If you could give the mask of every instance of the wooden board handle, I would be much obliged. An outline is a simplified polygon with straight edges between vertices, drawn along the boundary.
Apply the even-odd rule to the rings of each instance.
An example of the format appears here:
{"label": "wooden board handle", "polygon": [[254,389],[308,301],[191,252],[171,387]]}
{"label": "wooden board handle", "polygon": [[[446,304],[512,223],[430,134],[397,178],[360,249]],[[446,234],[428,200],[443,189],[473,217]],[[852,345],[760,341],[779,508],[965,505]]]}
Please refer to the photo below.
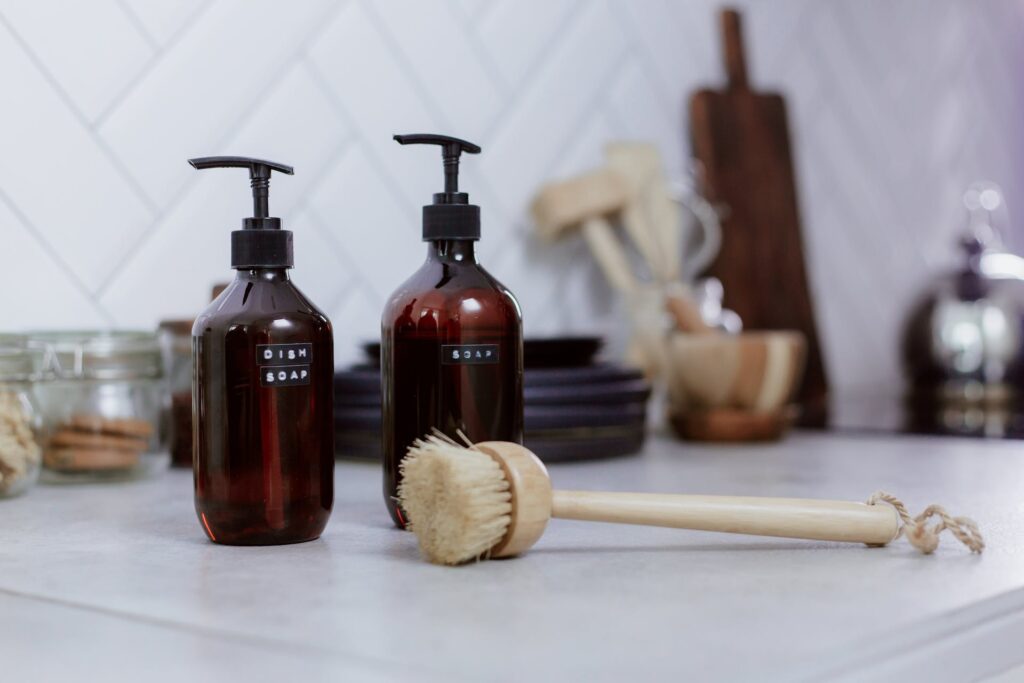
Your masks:
{"label": "wooden board handle", "polygon": [[741,17],[738,11],[734,9],[724,9],[721,14],[724,56],[728,81],[728,88],[733,89],[749,89],[742,37]]}
{"label": "wooden board handle", "polygon": [[889,506],[840,501],[803,499],[570,491],[553,491],[551,516],[569,519],[645,525],[766,536],[875,544],[885,544],[895,539],[899,526],[899,519],[894,509]]}

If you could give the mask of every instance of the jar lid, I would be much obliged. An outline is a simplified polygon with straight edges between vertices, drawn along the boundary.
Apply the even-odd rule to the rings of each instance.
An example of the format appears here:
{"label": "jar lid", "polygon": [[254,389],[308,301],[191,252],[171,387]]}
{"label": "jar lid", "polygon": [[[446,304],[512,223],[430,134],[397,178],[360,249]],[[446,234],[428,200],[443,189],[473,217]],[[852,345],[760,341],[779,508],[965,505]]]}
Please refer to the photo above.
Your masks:
{"label": "jar lid", "polygon": [[165,331],[171,334],[182,336],[191,336],[192,330],[194,323],[194,319],[174,319],[172,320],[163,320],[158,325],[159,331]]}
{"label": "jar lid", "polygon": [[28,346],[45,352],[44,371],[51,376],[60,379],[88,379],[111,380],[158,378],[162,375],[162,362],[159,344],[155,334],[146,332],[100,331],[60,331],[56,332],[34,332],[28,334]]}
{"label": "jar lid", "polygon": [[33,378],[34,372],[37,368],[34,360],[39,354],[30,349],[24,336],[19,335],[3,334],[0,338],[0,382],[9,381],[27,381]]}

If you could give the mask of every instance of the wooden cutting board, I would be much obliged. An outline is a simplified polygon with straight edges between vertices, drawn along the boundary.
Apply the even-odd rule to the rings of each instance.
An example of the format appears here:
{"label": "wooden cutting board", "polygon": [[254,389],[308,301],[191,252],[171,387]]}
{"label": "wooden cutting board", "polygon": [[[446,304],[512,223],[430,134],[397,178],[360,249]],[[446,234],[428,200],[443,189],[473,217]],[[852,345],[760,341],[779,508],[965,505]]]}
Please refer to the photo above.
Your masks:
{"label": "wooden cutting board", "polygon": [[807,369],[798,396],[805,409],[804,424],[823,422],[827,383],[806,272],[785,102],[781,94],[754,92],[748,84],[738,12],[726,9],[721,16],[728,83],[723,90],[702,89],[690,98],[690,117],[692,153],[704,166],[703,190],[710,201],[728,207],[722,222],[723,241],[719,255],[708,272],[722,281],[725,291],[724,304],[741,315],[745,329],[795,329],[803,331],[808,341]]}

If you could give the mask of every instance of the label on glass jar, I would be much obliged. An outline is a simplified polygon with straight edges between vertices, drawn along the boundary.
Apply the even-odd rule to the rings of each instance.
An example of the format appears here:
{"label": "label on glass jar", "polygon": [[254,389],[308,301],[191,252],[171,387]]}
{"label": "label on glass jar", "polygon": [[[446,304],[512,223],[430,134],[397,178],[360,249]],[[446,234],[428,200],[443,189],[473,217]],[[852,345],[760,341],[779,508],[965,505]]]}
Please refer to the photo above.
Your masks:
{"label": "label on glass jar", "polygon": [[267,387],[309,385],[312,360],[312,343],[294,343],[292,344],[273,344],[257,346],[257,360],[259,367],[261,385]]}
{"label": "label on glass jar", "polygon": [[497,344],[471,344],[467,345],[442,345],[442,364],[448,365],[457,364],[488,364],[497,363],[499,359],[499,350]]}

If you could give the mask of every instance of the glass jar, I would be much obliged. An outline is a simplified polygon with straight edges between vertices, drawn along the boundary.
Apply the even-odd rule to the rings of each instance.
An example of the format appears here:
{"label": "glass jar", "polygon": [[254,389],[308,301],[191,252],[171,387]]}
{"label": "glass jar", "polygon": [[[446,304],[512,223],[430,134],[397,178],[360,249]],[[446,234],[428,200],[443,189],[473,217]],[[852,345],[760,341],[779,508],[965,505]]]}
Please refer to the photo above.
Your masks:
{"label": "glass jar", "polygon": [[24,338],[5,335],[0,339],[0,498],[18,495],[34,485],[39,476],[42,451],[38,439],[41,423],[40,415],[32,388],[33,358]]}
{"label": "glass jar", "polygon": [[161,448],[159,424],[163,395],[163,375],[160,348],[155,334],[139,332],[47,332],[29,334],[29,346],[44,353],[44,376],[35,386],[43,417],[43,482],[54,483],[131,479],[151,472],[167,461]]}
{"label": "glass jar", "polygon": [[169,320],[160,322],[159,334],[168,393],[164,408],[164,420],[171,465],[175,467],[192,468],[192,384],[193,364],[191,330],[194,322],[190,320]]}

